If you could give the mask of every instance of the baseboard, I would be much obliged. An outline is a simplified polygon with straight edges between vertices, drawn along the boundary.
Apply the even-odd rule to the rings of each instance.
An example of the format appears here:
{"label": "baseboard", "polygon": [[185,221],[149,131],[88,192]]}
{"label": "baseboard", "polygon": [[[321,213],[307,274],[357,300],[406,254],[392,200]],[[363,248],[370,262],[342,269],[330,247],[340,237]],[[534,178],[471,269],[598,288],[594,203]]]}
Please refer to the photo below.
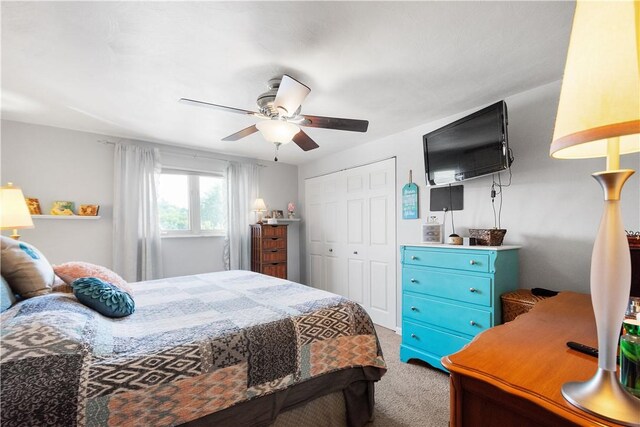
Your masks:
{"label": "baseboard", "polygon": [[402,328],[400,327],[396,327],[395,330],[396,334],[401,335],[402,335]]}

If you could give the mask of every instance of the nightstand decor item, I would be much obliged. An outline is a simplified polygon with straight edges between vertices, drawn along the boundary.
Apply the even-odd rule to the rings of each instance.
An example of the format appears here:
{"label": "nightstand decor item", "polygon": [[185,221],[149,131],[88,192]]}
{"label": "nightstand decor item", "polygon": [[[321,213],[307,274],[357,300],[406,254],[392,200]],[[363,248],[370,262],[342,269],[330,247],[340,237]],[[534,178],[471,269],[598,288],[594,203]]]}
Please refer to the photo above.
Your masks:
{"label": "nightstand decor item", "polygon": [[567,382],[562,387],[562,395],[570,403],[586,411],[625,425],[639,425],[640,401],[623,389],[616,375],[616,354],[622,321],[630,291],[631,273],[630,251],[624,231],[620,207],[621,190],[625,182],[635,171],[628,169],[620,169],[619,160],[621,155],[640,151],[640,79],[638,71],[639,49],[638,42],[640,3],[628,0],[612,2],[577,1],[550,155],[556,159],[573,159],[606,157],[606,171],[594,173],[594,177],[604,190],[604,210],[592,252],[590,281],[591,299],[596,321],[599,353],[597,371],[592,378],[584,382]]}
{"label": "nightstand decor item", "polygon": [[257,219],[256,223],[258,224],[262,223],[263,217],[263,213],[267,211],[267,208],[265,203],[263,199],[261,198],[257,198],[254,203],[253,210],[253,211],[257,213]]}
{"label": "nightstand decor item", "polygon": [[502,245],[503,240],[507,230],[494,228],[495,229],[469,229],[469,236],[476,239],[476,244],[480,246],[498,246]]}
{"label": "nightstand decor item", "polygon": [[13,229],[11,237],[16,240],[20,238],[17,229],[34,228],[33,222],[25,199],[21,189],[9,182],[6,186],[0,187],[0,229]]}

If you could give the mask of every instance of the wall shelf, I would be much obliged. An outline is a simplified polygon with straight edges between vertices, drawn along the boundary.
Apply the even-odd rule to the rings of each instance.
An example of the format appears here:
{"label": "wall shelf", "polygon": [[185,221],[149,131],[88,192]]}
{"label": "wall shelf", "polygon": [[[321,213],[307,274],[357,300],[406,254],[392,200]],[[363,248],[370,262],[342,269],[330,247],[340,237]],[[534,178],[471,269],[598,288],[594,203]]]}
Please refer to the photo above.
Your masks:
{"label": "wall shelf", "polygon": [[101,218],[101,216],[90,216],[70,215],[31,215],[32,219],[44,219],[67,220],[96,220]]}

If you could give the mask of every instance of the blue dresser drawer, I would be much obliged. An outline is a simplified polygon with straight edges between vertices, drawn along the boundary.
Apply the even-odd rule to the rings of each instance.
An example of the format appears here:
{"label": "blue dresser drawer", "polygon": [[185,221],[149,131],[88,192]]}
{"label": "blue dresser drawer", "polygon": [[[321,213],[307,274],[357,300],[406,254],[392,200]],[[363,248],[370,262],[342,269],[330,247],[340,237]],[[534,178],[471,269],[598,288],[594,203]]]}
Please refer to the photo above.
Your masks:
{"label": "blue dresser drawer", "polygon": [[492,280],[491,276],[474,276],[453,272],[446,272],[409,267],[404,267],[402,273],[402,282],[403,290],[427,295],[440,297],[490,307],[492,300]]}
{"label": "blue dresser drawer", "polygon": [[437,358],[457,352],[465,345],[471,341],[455,335],[440,331],[408,321],[403,321],[402,328],[402,344],[436,356]]}
{"label": "blue dresser drawer", "polygon": [[404,251],[404,256],[403,263],[409,265],[416,265],[441,268],[490,273],[491,272],[490,257],[490,253],[481,253],[480,251],[440,250],[431,250],[428,248],[406,247]]}
{"label": "blue dresser drawer", "polygon": [[488,311],[473,309],[404,293],[403,298],[402,314],[404,318],[450,330],[473,337],[477,334],[491,327],[491,313]]}

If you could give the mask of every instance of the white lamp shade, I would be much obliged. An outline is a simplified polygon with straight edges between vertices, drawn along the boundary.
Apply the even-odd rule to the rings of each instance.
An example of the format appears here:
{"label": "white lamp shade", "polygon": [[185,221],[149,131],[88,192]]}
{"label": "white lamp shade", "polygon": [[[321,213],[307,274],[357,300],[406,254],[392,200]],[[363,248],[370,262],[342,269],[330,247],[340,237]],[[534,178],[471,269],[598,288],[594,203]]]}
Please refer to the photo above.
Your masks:
{"label": "white lamp shade", "polygon": [[6,187],[0,187],[0,229],[13,229],[32,228],[34,227],[32,219],[23,194],[20,188],[15,187],[9,183]]}
{"label": "white lamp shade", "polygon": [[263,199],[261,198],[257,198],[259,199],[256,199],[253,206],[253,210],[257,212],[265,212],[267,208],[266,209],[266,205]]}
{"label": "white lamp shade", "polygon": [[264,120],[257,123],[256,126],[266,140],[273,143],[285,144],[290,142],[294,136],[296,134],[300,131],[299,127],[291,123],[280,120]]}
{"label": "white lamp shade", "polygon": [[551,156],[555,158],[587,158],[607,156],[607,138],[619,137],[619,154],[625,154],[640,151],[640,28],[640,2],[631,0],[616,1],[577,1],[552,143],[550,149]]}

